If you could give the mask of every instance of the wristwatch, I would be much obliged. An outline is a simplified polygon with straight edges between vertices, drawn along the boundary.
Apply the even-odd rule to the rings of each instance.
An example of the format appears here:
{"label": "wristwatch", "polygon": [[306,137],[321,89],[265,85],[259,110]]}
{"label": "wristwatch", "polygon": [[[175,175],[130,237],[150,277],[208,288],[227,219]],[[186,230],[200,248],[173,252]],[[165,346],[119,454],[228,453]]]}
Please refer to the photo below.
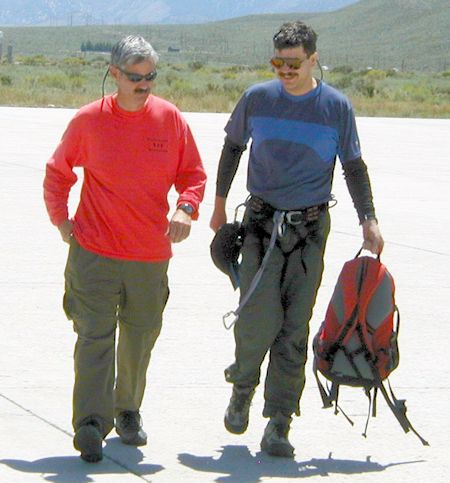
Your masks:
{"label": "wristwatch", "polygon": [[176,207],[179,209],[180,209],[190,216],[194,213],[194,209],[190,204],[186,203],[182,203]]}

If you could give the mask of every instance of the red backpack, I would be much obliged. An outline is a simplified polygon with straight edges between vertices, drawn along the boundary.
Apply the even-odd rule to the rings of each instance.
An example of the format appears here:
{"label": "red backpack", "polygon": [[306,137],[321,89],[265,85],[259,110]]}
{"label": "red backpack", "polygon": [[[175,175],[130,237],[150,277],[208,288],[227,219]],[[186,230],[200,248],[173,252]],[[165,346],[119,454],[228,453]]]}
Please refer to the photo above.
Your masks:
{"label": "red backpack", "polygon": [[[369,412],[363,436],[366,436],[371,409],[372,416],[376,416],[376,398],[378,390],[382,393],[387,403],[406,433],[411,430],[417,435],[424,445],[429,445],[415,430],[407,418],[405,400],[397,400],[389,383],[389,395],[383,382],[399,364],[398,338],[400,317],[395,301],[395,284],[392,276],[379,259],[369,256],[360,256],[361,249],[355,258],[345,263],[339,277],[327,310],[325,319],[313,341],[314,363],[314,371],[325,408],[335,406],[335,414],[340,410],[352,425],[353,423],[338,406],[339,385],[347,385],[363,388],[369,400]],[[331,382],[331,386],[326,388],[320,380],[318,372]]]}

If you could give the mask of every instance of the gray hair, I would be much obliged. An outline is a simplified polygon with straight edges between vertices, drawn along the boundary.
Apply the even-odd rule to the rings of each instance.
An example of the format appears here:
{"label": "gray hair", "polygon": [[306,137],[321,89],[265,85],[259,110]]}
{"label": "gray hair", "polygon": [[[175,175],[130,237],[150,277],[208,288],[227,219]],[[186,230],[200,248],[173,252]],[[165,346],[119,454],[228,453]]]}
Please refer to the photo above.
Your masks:
{"label": "gray hair", "polygon": [[156,65],[159,59],[157,52],[153,48],[150,43],[146,41],[143,37],[131,35],[123,38],[113,46],[111,53],[111,64],[116,65],[123,68],[127,65],[139,63],[146,60],[151,60]]}

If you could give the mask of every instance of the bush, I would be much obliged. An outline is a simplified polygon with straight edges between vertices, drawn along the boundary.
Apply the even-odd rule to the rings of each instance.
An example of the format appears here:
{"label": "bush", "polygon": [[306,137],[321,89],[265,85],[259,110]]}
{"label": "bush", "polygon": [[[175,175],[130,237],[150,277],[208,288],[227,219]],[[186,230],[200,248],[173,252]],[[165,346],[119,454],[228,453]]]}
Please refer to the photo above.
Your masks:
{"label": "bush", "polygon": [[386,71],[374,69],[367,71],[366,77],[367,79],[375,81],[379,80],[383,80],[386,79],[387,75]]}
{"label": "bush", "polygon": [[225,72],[222,74],[222,78],[225,80],[233,80],[237,78],[237,77],[236,73],[227,71],[229,72]]}
{"label": "bush", "polygon": [[74,66],[82,66],[87,65],[87,61],[85,59],[77,57],[69,57],[62,60],[65,65]]}
{"label": "bush", "polygon": [[35,84],[45,87],[60,89],[65,89],[67,86],[67,78],[64,74],[56,73],[48,74],[38,77]]}
{"label": "bush", "polygon": [[349,74],[353,72],[353,68],[351,66],[347,65],[341,65],[343,66],[338,66],[332,69],[331,70],[332,73],[336,73]]}
{"label": "bush", "polygon": [[21,56],[17,57],[17,62],[24,65],[28,65],[32,66],[37,65],[47,65],[51,64],[51,61],[44,56],[42,55],[36,55],[34,56]]}
{"label": "bush", "polygon": [[356,91],[366,97],[372,98],[375,94],[375,84],[372,79],[360,78],[355,81],[354,86]]}
{"label": "bush", "polygon": [[242,65],[232,65],[234,66],[227,67],[225,70],[225,72],[232,73],[239,73],[241,72],[250,70],[248,66]]}
{"label": "bush", "polygon": [[13,82],[11,77],[7,75],[1,75],[0,78],[0,84],[3,86],[11,86]]}
{"label": "bush", "polygon": [[193,71],[196,71],[201,69],[204,67],[204,63],[203,63],[199,61],[193,61],[188,64],[188,68]]}
{"label": "bush", "polygon": [[111,52],[113,46],[112,43],[108,42],[98,42],[94,43],[89,40],[81,43],[80,50],[83,52]]}
{"label": "bush", "polygon": [[333,80],[329,82],[332,85],[336,88],[342,90],[349,88],[352,84],[352,76],[350,75],[344,75],[344,76],[333,78]]}

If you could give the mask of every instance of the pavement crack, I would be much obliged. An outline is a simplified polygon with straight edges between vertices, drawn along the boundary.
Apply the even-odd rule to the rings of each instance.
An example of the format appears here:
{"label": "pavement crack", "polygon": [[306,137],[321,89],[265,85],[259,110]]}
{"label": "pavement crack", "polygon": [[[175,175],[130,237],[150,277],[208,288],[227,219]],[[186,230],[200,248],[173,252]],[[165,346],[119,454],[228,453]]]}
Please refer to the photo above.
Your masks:
{"label": "pavement crack", "polygon": [[[29,415],[33,417],[38,419],[48,425],[60,432],[73,439],[74,434],[62,428],[56,424],[45,418],[36,413],[10,398],[4,394],[0,393],[0,397],[15,406]],[[147,482],[152,482],[128,466],[115,458],[103,452],[103,457],[108,460],[137,477]]]}

